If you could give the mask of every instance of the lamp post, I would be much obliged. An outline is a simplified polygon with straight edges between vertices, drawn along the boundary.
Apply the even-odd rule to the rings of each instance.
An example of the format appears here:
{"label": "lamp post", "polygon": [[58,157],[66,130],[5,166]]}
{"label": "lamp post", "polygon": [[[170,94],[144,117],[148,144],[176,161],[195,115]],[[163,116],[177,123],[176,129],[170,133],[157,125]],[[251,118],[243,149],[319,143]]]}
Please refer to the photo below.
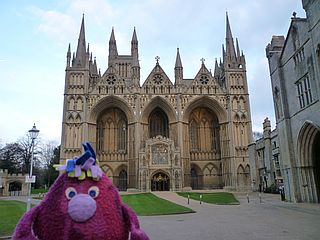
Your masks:
{"label": "lamp post", "polygon": [[33,167],[34,149],[34,142],[38,135],[40,131],[36,128],[35,124],[34,124],[31,130],[28,131],[32,141],[31,143],[32,145],[31,155],[30,168],[28,183],[29,183],[28,192],[27,209],[27,211],[29,211],[31,207],[31,185],[33,181],[32,173]]}

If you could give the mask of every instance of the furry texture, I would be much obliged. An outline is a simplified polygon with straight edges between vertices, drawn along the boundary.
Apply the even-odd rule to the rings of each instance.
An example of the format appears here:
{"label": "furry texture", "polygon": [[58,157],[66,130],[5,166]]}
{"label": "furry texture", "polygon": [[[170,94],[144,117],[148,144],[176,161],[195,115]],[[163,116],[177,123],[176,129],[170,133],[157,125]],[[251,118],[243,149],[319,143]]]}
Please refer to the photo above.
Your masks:
{"label": "furry texture", "polygon": [[[33,240],[37,239],[44,240],[55,240],[59,239],[64,240],[87,240],[91,239],[104,240],[128,240],[130,234],[132,240],[149,240],[148,236],[140,229],[139,223],[136,215],[132,210],[122,203],[118,192],[109,179],[103,174],[99,181],[95,181],[90,178],[87,178],[81,181],[76,178],[69,178],[65,172],[57,178],[57,179],[50,189],[45,198],[39,205],[33,208],[22,217],[16,228],[13,238],[15,240]],[[68,212],[70,200],[72,200],[74,196],[66,194],[66,190],[71,187],[75,190],[76,196],[86,195],[92,197],[89,190],[94,186],[99,189],[98,195],[93,197],[96,204],[95,212],[85,213],[85,220],[75,221]],[[80,211],[87,211],[80,206],[88,200],[79,203]]]}

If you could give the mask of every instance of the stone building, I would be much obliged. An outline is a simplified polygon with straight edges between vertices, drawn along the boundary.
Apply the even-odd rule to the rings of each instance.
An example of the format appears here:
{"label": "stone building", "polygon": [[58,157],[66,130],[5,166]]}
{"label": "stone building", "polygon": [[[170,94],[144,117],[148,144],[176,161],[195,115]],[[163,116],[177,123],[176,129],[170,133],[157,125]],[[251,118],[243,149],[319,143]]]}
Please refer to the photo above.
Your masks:
{"label": "stone building", "polygon": [[263,123],[263,136],[259,139],[253,143],[249,144],[249,155],[250,163],[252,168],[251,172],[252,186],[252,191],[264,191],[273,184],[278,187],[279,185],[283,183],[283,179],[280,168],[280,161],[279,140],[278,136],[277,129],[271,130],[271,125],[270,121],[267,117]]}
{"label": "stone building", "polygon": [[251,186],[250,175],[250,166],[248,158],[248,143],[252,141],[252,131],[245,57],[239,48],[238,41],[234,42],[227,15],[225,45],[222,50],[222,61],[215,61],[214,72],[209,71],[203,58],[198,72],[192,80],[183,77],[183,66],[179,50],[177,49],[174,71],[175,78],[173,82],[163,70],[157,56],[154,67],[141,86],[138,43],[137,34],[134,28],[131,44],[131,54],[119,56],[114,29],[112,29],[109,44],[108,67],[102,75],[98,70],[96,61],[86,44],[84,18],[82,20],[76,53],[71,54],[70,44],[67,53],[61,147],[61,164],[68,159],[81,154],[81,142],[90,140],[97,152],[97,157],[103,170],[120,190],[135,190],[139,191],[205,189],[220,188],[245,189]]}
{"label": "stone building", "polygon": [[0,169],[0,196],[5,196],[24,195],[28,195],[28,185],[25,181],[26,177],[27,176],[20,173],[21,174],[9,174],[7,169]]}
{"label": "stone building", "polygon": [[287,197],[293,201],[311,202],[316,203],[320,202],[320,101],[319,103],[320,86],[320,1],[316,0],[302,0],[302,4],[306,14],[306,18],[298,18],[294,12],[286,38],[283,36],[273,36],[271,42],[266,48],[266,55],[269,61],[269,67],[271,78],[272,87],[281,158],[280,165]]}

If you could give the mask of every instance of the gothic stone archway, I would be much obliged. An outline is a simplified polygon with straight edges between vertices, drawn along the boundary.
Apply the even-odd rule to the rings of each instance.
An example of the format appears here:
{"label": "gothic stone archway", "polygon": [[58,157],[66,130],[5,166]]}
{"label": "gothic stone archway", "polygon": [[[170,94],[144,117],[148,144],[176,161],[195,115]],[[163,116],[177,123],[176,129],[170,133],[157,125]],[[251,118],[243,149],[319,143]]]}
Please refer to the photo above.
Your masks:
{"label": "gothic stone archway", "polygon": [[151,181],[151,191],[169,191],[170,189],[170,179],[168,175],[166,173],[162,172],[157,172],[152,176]]}
{"label": "gothic stone archway", "polygon": [[299,134],[298,141],[298,157],[299,155],[298,165],[299,185],[301,197],[301,202],[320,203],[320,163],[319,159],[320,155],[320,128],[311,122],[306,122],[302,128]]}

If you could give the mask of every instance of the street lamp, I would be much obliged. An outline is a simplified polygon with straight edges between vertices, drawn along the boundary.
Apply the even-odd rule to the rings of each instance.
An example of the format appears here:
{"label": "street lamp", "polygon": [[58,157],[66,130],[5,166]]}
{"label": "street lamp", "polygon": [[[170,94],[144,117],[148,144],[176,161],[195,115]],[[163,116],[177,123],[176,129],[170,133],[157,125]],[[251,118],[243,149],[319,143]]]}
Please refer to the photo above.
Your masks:
{"label": "street lamp", "polygon": [[31,207],[31,186],[32,182],[35,182],[35,179],[33,179],[32,174],[33,165],[34,151],[34,142],[38,135],[40,131],[36,128],[35,124],[34,124],[31,130],[28,131],[32,141],[31,143],[32,145],[31,155],[30,168],[28,183],[29,183],[28,192],[27,209],[27,211],[29,211]]}

